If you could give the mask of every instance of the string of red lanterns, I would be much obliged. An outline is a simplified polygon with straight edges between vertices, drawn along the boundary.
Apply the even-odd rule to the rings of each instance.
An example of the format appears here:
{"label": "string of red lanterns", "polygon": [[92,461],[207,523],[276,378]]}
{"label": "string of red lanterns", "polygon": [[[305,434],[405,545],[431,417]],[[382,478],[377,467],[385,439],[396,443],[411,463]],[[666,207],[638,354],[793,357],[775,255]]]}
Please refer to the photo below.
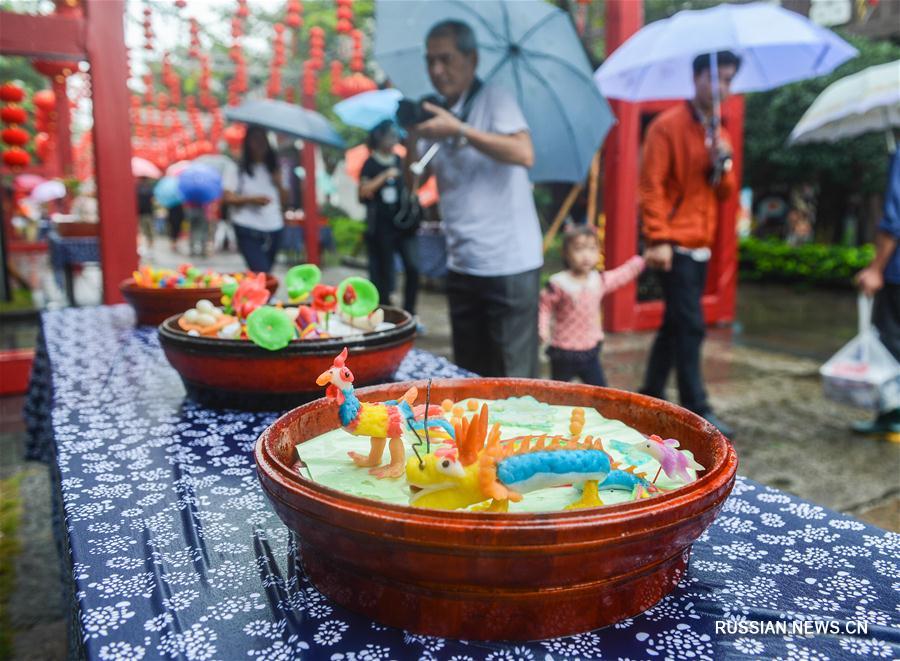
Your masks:
{"label": "string of red lanterns", "polygon": [[31,162],[30,155],[23,148],[29,140],[29,133],[22,128],[27,119],[27,114],[24,108],[20,105],[26,96],[23,88],[13,83],[8,82],[0,86],[0,100],[6,104],[0,110],[0,117],[7,126],[0,133],[0,139],[11,147],[3,152],[2,157],[4,164],[14,169],[25,167]]}
{"label": "string of red lanterns", "polygon": [[281,68],[285,63],[284,40],[285,25],[277,22],[274,26],[275,37],[273,43],[273,57],[271,62],[271,66],[267,93],[269,98],[275,98],[279,96],[281,92]]}
{"label": "string of red lanterns", "polygon": [[336,31],[340,34],[349,34],[353,29],[353,19],[352,0],[337,0],[337,18]]}

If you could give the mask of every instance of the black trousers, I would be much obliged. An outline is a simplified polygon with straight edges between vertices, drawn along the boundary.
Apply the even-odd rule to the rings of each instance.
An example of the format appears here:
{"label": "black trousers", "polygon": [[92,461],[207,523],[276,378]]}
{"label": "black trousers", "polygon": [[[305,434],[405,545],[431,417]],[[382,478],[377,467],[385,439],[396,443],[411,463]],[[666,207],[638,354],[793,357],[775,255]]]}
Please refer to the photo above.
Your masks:
{"label": "black trousers", "polygon": [[459,366],[483,376],[536,377],[538,372],[538,336],[537,327],[540,268],[523,273],[505,276],[481,277],[449,271],[447,281],[447,287],[452,333],[454,360]]}
{"label": "black trousers", "polygon": [[552,346],[547,349],[547,354],[551,364],[551,379],[568,382],[577,376],[584,384],[606,387],[607,381],[599,357],[602,346],[602,342],[596,345],[593,349],[582,351],[567,350]]}
{"label": "black trousers", "polygon": [[873,324],[879,332],[880,340],[895,358],[900,362],[900,284],[885,283],[884,287],[876,293],[872,315]]}
{"label": "black trousers", "polygon": [[383,304],[389,304],[391,294],[395,288],[396,276],[394,261],[395,252],[400,255],[405,275],[403,308],[411,314],[415,314],[419,284],[419,276],[420,272],[418,250],[418,241],[415,233],[402,233],[390,228],[377,228],[373,231],[367,231],[365,236],[367,245],[369,272],[369,277],[378,290],[380,299]]}
{"label": "black trousers", "polygon": [[698,262],[687,255],[675,253],[670,272],[658,272],[664,294],[665,310],[663,322],[652,347],[641,392],[662,399],[669,374],[675,368],[681,406],[700,414],[708,413],[710,409],[701,374],[701,345],[706,333],[701,304],[701,298],[705,287],[707,272],[707,262]]}

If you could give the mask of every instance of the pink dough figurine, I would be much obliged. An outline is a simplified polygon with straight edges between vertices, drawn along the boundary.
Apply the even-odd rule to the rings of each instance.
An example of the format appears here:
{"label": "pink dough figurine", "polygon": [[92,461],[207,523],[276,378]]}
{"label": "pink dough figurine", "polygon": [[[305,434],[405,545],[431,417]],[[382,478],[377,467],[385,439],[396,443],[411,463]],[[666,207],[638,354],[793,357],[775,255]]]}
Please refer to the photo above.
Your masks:
{"label": "pink dough figurine", "polygon": [[633,446],[638,450],[650,455],[660,463],[661,471],[665,473],[667,477],[680,479],[686,483],[692,482],[694,478],[687,469],[704,470],[703,466],[699,464],[682,451],[678,450],[679,442],[675,439],[667,439],[663,441],[658,435],[652,435],[644,442]]}

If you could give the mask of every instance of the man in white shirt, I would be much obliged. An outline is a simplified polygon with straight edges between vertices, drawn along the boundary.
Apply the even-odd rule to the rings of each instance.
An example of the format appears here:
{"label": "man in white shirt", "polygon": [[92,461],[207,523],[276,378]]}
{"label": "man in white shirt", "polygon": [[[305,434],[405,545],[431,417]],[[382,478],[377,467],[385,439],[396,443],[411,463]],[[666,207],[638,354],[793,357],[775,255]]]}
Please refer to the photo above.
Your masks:
{"label": "man in white shirt", "polygon": [[442,143],[430,166],[437,178],[440,195],[440,209],[448,247],[448,296],[456,364],[485,376],[509,376],[532,377],[537,376],[537,320],[540,268],[542,264],[541,233],[528,174],[535,157],[527,123],[512,93],[490,84],[482,84],[475,76],[478,60],[477,44],[471,27],[460,21],[444,21],[432,27],[426,39],[426,61],[431,82],[450,110],[426,102],[423,107],[434,116],[411,129],[407,158],[410,164],[419,153],[435,142]]}

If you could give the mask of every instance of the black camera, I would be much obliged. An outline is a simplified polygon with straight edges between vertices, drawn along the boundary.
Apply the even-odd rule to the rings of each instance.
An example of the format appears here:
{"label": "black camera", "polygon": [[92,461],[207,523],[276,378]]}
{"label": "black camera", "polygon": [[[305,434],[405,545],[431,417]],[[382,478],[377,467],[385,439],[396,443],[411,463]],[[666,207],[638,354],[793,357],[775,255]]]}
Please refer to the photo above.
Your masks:
{"label": "black camera", "polygon": [[399,101],[398,109],[396,114],[397,122],[401,128],[407,129],[430,119],[436,115],[424,109],[423,103],[427,102],[442,107],[446,107],[444,100],[436,95],[428,95],[417,101],[413,99],[404,98]]}

